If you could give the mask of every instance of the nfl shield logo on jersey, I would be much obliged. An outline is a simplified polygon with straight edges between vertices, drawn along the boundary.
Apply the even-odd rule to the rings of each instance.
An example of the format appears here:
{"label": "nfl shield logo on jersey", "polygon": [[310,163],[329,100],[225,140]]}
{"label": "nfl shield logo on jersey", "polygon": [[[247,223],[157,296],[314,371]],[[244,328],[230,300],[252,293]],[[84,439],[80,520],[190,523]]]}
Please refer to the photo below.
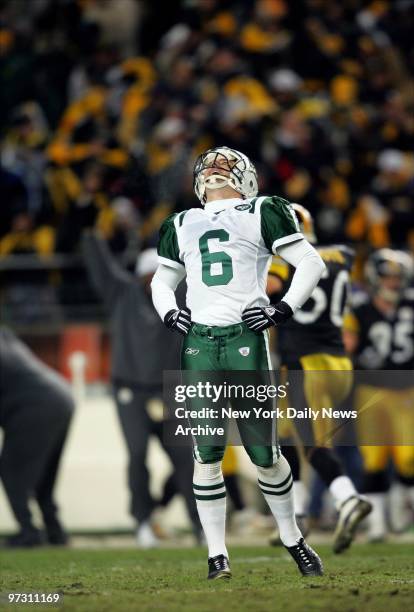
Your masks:
{"label": "nfl shield logo on jersey", "polygon": [[245,357],[249,355],[250,351],[250,348],[248,347],[242,347],[240,348],[239,349],[239,353],[243,356]]}

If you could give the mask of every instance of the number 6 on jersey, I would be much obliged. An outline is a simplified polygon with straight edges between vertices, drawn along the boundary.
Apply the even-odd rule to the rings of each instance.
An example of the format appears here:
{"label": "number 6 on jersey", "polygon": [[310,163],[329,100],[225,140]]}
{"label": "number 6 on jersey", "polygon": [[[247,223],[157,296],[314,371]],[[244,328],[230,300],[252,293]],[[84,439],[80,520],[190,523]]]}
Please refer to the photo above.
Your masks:
{"label": "number 6 on jersey", "polygon": [[[205,285],[210,286],[227,285],[233,277],[233,269],[231,257],[223,251],[213,252],[209,252],[209,240],[216,239],[220,242],[225,242],[229,241],[229,233],[223,229],[206,231],[199,239],[199,245],[202,263],[202,280]],[[212,273],[217,264],[221,264],[221,273],[217,274]]]}

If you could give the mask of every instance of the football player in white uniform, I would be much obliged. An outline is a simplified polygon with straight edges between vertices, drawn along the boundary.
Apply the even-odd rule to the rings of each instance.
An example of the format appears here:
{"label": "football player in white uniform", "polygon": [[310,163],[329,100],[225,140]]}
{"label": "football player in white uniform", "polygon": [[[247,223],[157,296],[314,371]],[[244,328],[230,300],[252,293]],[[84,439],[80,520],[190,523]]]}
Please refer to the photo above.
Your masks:
{"label": "football player in white uniform", "polygon": [[[241,370],[268,371],[270,366],[266,328],[284,323],[307,300],[320,279],[325,266],[320,256],[301,233],[295,214],[288,202],[280,197],[257,196],[258,187],[255,167],[244,154],[226,147],[217,147],[206,152],[197,159],[194,169],[194,190],[202,206],[171,215],[161,226],[158,250],[160,264],[151,284],[154,306],[168,327],[183,334],[182,369],[186,371],[224,372]],[[318,556],[305,542],[295,520],[292,495],[292,477],[289,465],[276,444],[253,444],[248,442],[249,434],[264,424],[239,420],[238,428],[248,455],[257,468],[259,485],[279,527],[281,540],[294,559],[303,575],[322,575],[322,565]],[[225,444],[219,445],[195,437],[193,486],[199,514],[208,545],[208,579],[229,578],[231,574],[225,540],[226,495],[221,467]],[[266,291],[267,275],[272,255],[277,253],[296,268],[290,288],[278,304],[270,307]],[[186,308],[178,309],[174,293],[178,283],[186,276],[187,286]]]}

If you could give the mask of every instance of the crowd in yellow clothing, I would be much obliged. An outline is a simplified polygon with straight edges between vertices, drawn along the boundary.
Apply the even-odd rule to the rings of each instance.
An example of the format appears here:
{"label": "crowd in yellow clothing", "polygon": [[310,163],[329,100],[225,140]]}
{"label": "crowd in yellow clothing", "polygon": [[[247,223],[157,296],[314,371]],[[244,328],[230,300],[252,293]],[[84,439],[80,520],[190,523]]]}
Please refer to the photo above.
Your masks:
{"label": "crowd in yellow clothing", "polygon": [[[277,193],[312,210],[321,242],[351,242],[361,246],[363,254],[368,244],[375,248],[390,245],[414,249],[414,222],[412,200],[414,189],[414,116],[413,61],[408,23],[412,8],[408,3],[305,0],[294,4],[281,0],[257,0],[253,2],[207,0],[181,1],[160,16],[158,1],[150,8],[137,0],[125,0],[117,13],[114,0],[75,0],[59,4],[59,11],[54,14],[49,1],[25,15],[11,3],[0,32],[2,66],[1,89],[9,93],[0,97],[2,124],[0,184],[8,200],[0,218],[0,256],[18,252],[76,252],[81,229],[98,223],[116,252],[139,240],[153,245],[160,222],[169,211],[195,205],[187,170],[196,154],[210,145],[225,144],[245,151],[258,165],[262,192]],[[26,39],[33,43],[29,53]]]}

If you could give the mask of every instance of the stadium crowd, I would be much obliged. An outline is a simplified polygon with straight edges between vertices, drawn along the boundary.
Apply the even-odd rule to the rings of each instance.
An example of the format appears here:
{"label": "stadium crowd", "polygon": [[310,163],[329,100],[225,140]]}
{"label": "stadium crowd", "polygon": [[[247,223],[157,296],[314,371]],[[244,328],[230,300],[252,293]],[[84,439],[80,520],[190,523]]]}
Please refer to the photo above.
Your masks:
{"label": "stadium crowd", "polygon": [[190,169],[195,155],[205,148],[224,143],[245,152],[258,165],[261,192],[277,194],[306,205],[314,216],[320,242],[350,242],[362,248],[392,246],[414,250],[414,159],[412,153],[414,138],[414,54],[411,39],[414,5],[411,1],[307,0],[186,0],[172,2],[128,0],[38,0],[28,3],[2,1],[0,7],[0,92],[1,148],[0,185],[4,203],[0,210],[0,257],[19,252],[46,254],[77,252],[83,228],[98,226],[115,252],[155,245],[159,224],[169,211],[195,205]]}

